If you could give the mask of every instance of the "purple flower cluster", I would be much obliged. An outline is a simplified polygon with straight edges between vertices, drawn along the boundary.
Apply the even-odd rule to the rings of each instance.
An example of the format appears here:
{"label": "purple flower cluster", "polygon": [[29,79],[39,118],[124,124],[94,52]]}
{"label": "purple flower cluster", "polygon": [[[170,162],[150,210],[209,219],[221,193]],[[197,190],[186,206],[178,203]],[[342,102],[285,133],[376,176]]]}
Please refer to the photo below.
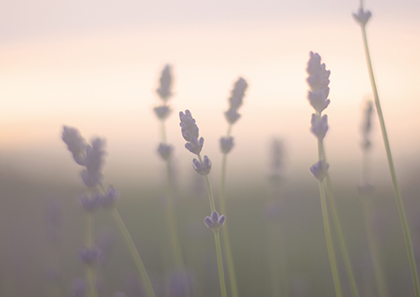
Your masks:
{"label": "purple flower cluster", "polygon": [[156,91],[162,100],[165,102],[172,96],[171,88],[172,82],[171,65],[167,64],[162,71],[162,73],[160,79],[160,85]]}
{"label": "purple flower cluster", "polygon": [[229,99],[229,108],[225,113],[225,117],[227,121],[231,124],[233,124],[239,119],[240,115],[238,112],[239,107],[242,105],[244,96],[245,96],[245,92],[248,86],[246,80],[241,77],[235,82],[234,88],[231,93],[231,97]]}
{"label": "purple flower cluster", "polygon": [[219,215],[219,213],[217,211],[213,211],[211,215],[206,217],[204,221],[207,227],[215,231],[218,231],[225,221],[225,216],[223,215]]}
{"label": "purple flower cluster", "polygon": [[[317,137],[319,142],[322,142],[329,128],[328,123],[328,115],[322,115],[323,110],[331,103],[328,97],[330,91],[329,87],[330,79],[329,81],[330,72],[326,67],[324,63],[321,64],[321,56],[317,53],[310,52],[310,58],[308,62],[306,70],[309,75],[307,79],[307,82],[309,86],[308,97],[309,102],[315,110],[311,118],[311,126],[310,131]],[[328,165],[324,166],[325,160],[320,160],[309,169],[315,177],[320,181],[324,179],[327,173]]]}
{"label": "purple flower cluster", "polygon": [[362,26],[364,27],[369,20],[371,16],[372,15],[370,11],[364,11],[363,8],[359,8],[357,13],[353,13],[353,16],[356,21],[357,22]]}
{"label": "purple flower cluster", "polygon": [[[180,123],[182,136],[187,142],[185,145],[186,149],[192,153],[198,156],[200,155],[204,142],[204,137],[199,138],[199,129],[194,118],[189,110],[185,110],[185,113],[181,111],[179,114],[180,118]],[[204,156],[203,163],[200,158],[200,160],[194,159],[193,164],[194,169],[200,174],[205,175],[209,174],[211,169],[211,162],[207,156]]]}
{"label": "purple flower cluster", "polygon": [[79,198],[80,203],[83,208],[88,212],[93,212],[101,207],[108,208],[114,206],[115,202],[119,197],[119,193],[113,186],[109,186],[106,192],[105,193],[99,192],[99,191],[92,194],[82,194]]}

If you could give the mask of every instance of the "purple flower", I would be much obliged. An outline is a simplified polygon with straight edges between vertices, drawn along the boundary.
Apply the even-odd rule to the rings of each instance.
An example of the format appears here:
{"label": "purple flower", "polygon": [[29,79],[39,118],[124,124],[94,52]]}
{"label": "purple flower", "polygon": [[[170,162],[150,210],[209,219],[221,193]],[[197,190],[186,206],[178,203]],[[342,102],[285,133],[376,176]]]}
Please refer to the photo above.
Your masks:
{"label": "purple flower", "polygon": [[240,117],[241,116],[237,111],[236,109],[232,108],[229,109],[229,110],[224,113],[226,119],[230,124],[234,124]]}
{"label": "purple flower", "polygon": [[85,162],[86,170],[83,170],[81,174],[82,179],[86,186],[90,188],[97,186],[102,180],[102,175],[101,171],[104,163],[104,158],[105,152],[104,148],[105,144],[105,140],[99,138],[95,138],[91,141],[91,145],[86,146],[86,153]]}
{"label": "purple flower", "polygon": [[311,131],[317,138],[322,140],[325,136],[328,130],[328,117],[327,115],[323,115],[321,118],[317,115],[316,114],[312,114],[311,123]]}
{"label": "purple flower", "polygon": [[171,156],[173,151],[173,147],[171,145],[163,144],[165,143],[160,143],[158,148],[157,151],[161,157],[162,159],[166,161],[170,159]]}
{"label": "purple flower", "polygon": [[194,138],[189,142],[188,141],[185,145],[186,149],[193,153],[194,154],[199,155],[201,151],[204,143],[204,139],[202,136],[200,139]]}
{"label": "purple flower", "polygon": [[277,139],[273,139],[271,144],[270,165],[270,179],[273,183],[277,183],[280,179],[282,174],[283,168],[283,143],[281,140]]}
{"label": "purple flower", "polygon": [[362,149],[366,151],[370,149],[371,147],[370,134],[372,127],[372,123],[373,105],[372,101],[367,101],[367,105],[364,111],[364,121],[362,125],[362,134],[363,140],[361,146],[362,144]]}
{"label": "purple flower", "polygon": [[230,108],[237,110],[242,104],[243,100],[244,95],[245,97],[245,92],[248,86],[247,82],[241,76],[235,83],[234,88],[231,93],[231,97],[229,98]]}
{"label": "purple flower", "polygon": [[168,63],[164,68],[161,75],[160,80],[160,85],[156,91],[160,97],[163,101],[167,101],[172,95],[171,90],[172,78],[171,71],[171,67]]}
{"label": "purple flower", "polygon": [[[321,181],[326,177],[327,171],[324,171],[323,167],[323,163],[321,159],[320,161],[319,161],[310,167],[310,170],[311,172],[314,176],[316,178],[320,181]],[[326,164],[326,170],[330,169],[329,168],[329,164]]]}
{"label": "purple flower", "polygon": [[223,154],[228,154],[232,149],[234,145],[234,138],[229,136],[230,137],[224,137],[220,138],[220,148]]}
{"label": "purple flower", "polygon": [[326,69],[325,64],[321,64],[321,57],[316,53],[310,52],[310,58],[306,70],[309,75],[307,82],[311,90],[308,93],[308,98],[310,103],[317,112],[320,113],[328,106],[331,100],[327,99],[329,93],[329,82],[330,71]]}
{"label": "purple flower", "polygon": [[85,194],[81,195],[79,198],[80,203],[85,210],[89,212],[92,212],[98,209],[101,205],[101,195],[103,194],[97,193],[96,193],[92,196]]}
{"label": "purple flower", "polygon": [[71,153],[76,154],[83,153],[86,147],[86,143],[85,139],[81,136],[80,132],[76,128],[65,126],[63,126],[62,136],[62,140],[65,142],[68,147],[68,149]]}
{"label": "purple flower", "polygon": [[370,11],[364,11],[363,8],[359,8],[357,14],[355,13],[353,13],[353,16],[357,23],[358,22],[361,26],[365,26],[368,21],[372,15]]}
{"label": "purple flower", "polygon": [[79,256],[80,258],[85,264],[90,265],[94,264],[99,259],[100,255],[100,250],[97,248],[91,248],[85,247],[79,250]]}
{"label": "purple flower", "polygon": [[225,220],[225,216],[223,215],[219,215],[217,211],[213,211],[211,215],[206,217],[204,221],[207,227],[215,231],[218,231],[220,227],[224,224]]}
{"label": "purple flower", "polygon": [[197,173],[198,173],[201,175],[207,175],[210,173],[212,164],[211,163],[210,159],[206,156],[204,156],[203,163],[196,159],[193,159],[193,166]]}
{"label": "purple flower", "polygon": [[185,115],[182,111],[179,113],[180,119],[180,123],[182,135],[186,141],[190,142],[194,139],[197,139],[199,135],[199,130],[195,120],[192,116],[191,112],[189,110],[185,110]]}
{"label": "purple flower", "polygon": [[170,107],[166,105],[162,105],[154,108],[154,111],[156,115],[160,120],[164,120],[170,115],[171,111]]}

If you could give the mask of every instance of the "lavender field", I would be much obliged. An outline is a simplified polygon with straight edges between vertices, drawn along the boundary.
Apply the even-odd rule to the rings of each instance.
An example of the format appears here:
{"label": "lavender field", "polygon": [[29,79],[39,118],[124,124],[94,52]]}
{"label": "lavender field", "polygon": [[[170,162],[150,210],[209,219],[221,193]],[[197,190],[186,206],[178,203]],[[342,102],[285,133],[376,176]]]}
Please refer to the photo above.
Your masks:
{"label": "lavender field", "polygon": [[316,3],[304,0],[288,4],[263,1],[197,3],[189,1],[149,3],[126,0],[119,5],[90,0],[86,3],[25,3],[25,9],[13,2],[6,2],[0,14],[0,96],[3,100],[0,139],[0,297],[52,296],[75,297],[224,297],[415,296],[420,297],[418,269],[420,258],[419,180],[419,99],[418,77],[420,41],[419,3],[407,0],[401,5],[388,1],[337,3],[327,0]]}

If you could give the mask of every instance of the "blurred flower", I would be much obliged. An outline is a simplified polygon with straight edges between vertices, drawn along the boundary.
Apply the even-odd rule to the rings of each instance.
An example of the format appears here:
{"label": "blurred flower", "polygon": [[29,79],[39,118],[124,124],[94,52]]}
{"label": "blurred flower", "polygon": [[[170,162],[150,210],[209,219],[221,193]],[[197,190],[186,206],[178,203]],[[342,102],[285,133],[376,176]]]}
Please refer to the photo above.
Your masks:
{"label": "blurred flower", "polygon": [[367,151],[371,148],[370,133],[371,133],[372,125],[373,106],[373,102],[369,100],[368,102],[367,100],[366,106],[364,112],[364,117],[361,129],[362,135],[363,140],[361,145],[363,150]]}
{"label": "blurred flower", "polygon": [[71,289],[72,293],[72,297],[85,297],[88,295],[86,294],[87,288],[86,283],[83,279],[79,278],[73,282]]}
{"label": "blurred flower", "polygon": [[158,148],[157,151],[163,160],[167,161],[168,160],[169,160],[172,154],[173,150],[173,146],[162,143],[160,143]]}
{"label": "blurred flower", "polygon": [[160,97],[163,101],[167,101],[172,95],[171,90],[172,78],[171,71],[171,67],[168,63],[162,71],[162,73],[160,79],[160,85],[156,91]]}
{"label": "blurred flower", "polygon": [[102,194],[98,193],[96,193],[93,195],[83,194],[79,196],[79,201],[82,206],[86,211],[91,212],[92,212],[98,209],[101,205],[101,199]]}
{"label": "blurred flower", "polygon": [[72,153],[73,157],[77,164],[82,165],[84,165],[84,155],[86,147],[86,142],[84,138],[83,138],[78,130],[74,128],[66,126],[63,126],[62,136],[62,140],[65,142],[68,147],[68,150]]}
{"label": "blurred flower", "polygon": [[164,120],[170,115],[171,111],[170,107],[166,105],[162,105],[154,108],[154,111],[156,115],[160,120]]}
{"label": "blurred flower", "polygon": [[102,207],[107,208],[114,206],[115,202],[119,197],[119,192],[113,186],[109,186],[106,193],[104,194],[99,194],[99,203]]}
{"label": "blurred flower", "polygon": [[208,228],[215,230],[213,231],[218,231],[220,227],[224,224],[225,220],[225,216],[223,215],[219,215],[217,211],[213,211],[211,215],[206,217],[204,221],[204,222]]}
{"label": "blurred flower", "polygon": [[234,138],[230,136],[226,137],[221,137],[220,140],[220,148],[223,154],[228,154],[232,149],[234,145]]}
{"label": "blurred flower", "polygon": [[204,143],[204,139],[202,136],[200,139],[194,138],[189,142],[187,142],[184,147],[192,153],[197,155],[200,154],[201,151]]}
{"label": "blurred flower", "polygon": [[236,109],[230,108],[229,110],[224,113],[226,119],[230,124],[234,124],[240,117],[241,116],[237,111]]}
{"label": "blurred flower", "polygon": [[372,15],[370,11],[364,11],[363,8],[359,8],[357,12],[358,13],[353,13],[353,16],[357,23],[358,22],[361,26],[365,26],[368,21]]}
{"label": "blurred flower", "polygon": [[270,160],[270,180],[273,182],[278,182],[280,179],[282,174],[283,168],[283,143],[281,140],[273,138],[271,145]]}
{"label": "blurred flower", "polygon": [[[323,168],[323,163],[321,159],[320,161],[319,161],[310,167],[310,170],[311,172],[314,176],[316,178],[320,181],[322,181],[325,177],[327,173]],[[326,170],[330,169],[329,168],[329,164],[326,164]]]}
{"label": "blurred flower", "polygon": [[193,159],[193,166],[197,173],[198,173],[201,175],[207,175],[210,173],[211,169],[211,164],[212,166],[210,159],[206,156],[204,156],[203,163],[196,159]]}
{"label": "blurred flower", "polygon": [[185,110],[185,115],[182,111],[179,113],[180,119],[180,123],[182,135],[186,141],[190,142],[191,141],[198,138],[199,134],[199,130],[195,120],[192,116],[191,112],[189,110]]}
{"label": "blurred flower", "polygon": [[239,77],[239,78],[235,83],[234,88],[231,93],[231,97],[229,98],[230,108],[232,108],[236,110],[242,105],[243,101],[243,97],[245,96],[245,92],[248,86],[246,80],[241,77]]}
{"label": "blurred flower", "polygon": [[101,253],[99,248],[91,248],[85,247],[79,250],[79,256],[82,261],[86,264],[88,265],[95,264],[96,262],[99,258]]}

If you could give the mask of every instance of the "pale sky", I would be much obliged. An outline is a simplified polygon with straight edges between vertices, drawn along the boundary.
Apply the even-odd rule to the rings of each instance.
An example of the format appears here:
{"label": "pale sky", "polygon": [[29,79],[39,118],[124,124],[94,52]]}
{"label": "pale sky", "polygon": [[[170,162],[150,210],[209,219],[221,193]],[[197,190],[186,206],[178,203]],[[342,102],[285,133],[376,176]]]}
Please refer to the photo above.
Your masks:
{"label": "pale sky", "polygon": [[[261,175],[266,172],[269,141],[274,136],[285,139],[290,171],[304,171],[317,160],[315,139],[309,132],[311,109],[306,98],[307,87],[305,70],[310,51],[318,51],[331,73],[331,104],[327,111],[330,127],[326,140],[332,170],[346,174],[343,168],[359,163],[359,130],[362,99],[371,95],[360,30],[350,15],[358,8],[358,1],[339,2],[330,0],[316,1],[199,1],[185,0],[181,1],[3,1],[0,5],[0,96],[2,103],[0,122],[0,162],[33,173],[42,165],[44,174],[53,174],[61,166],[78,171],[60,139],[60,129],[63,124],[77,127],[87,139],[94,135],[107,138],[109,150],[107,172],[109,179],[122,179],[136,172],[137,178],[151,178],[157,174],[161,165],[155,151],[159,141],[159,124],[151,109],[160,103],[155,93],[161,69],[167,63],[173,65],[175,97],[170,101],[174,111],[167,123],[169,141],[174,144],[180,169],[190,171],[192,155],[184,149],[179,127],[178,112],[187,109],[191,110],[206,141],[204,150],[219,168],[218,140],[226,131],[227,125],[223,117],[234,81],[241,75],[249,82],[249,88],[241,111],[242,117],[232,129],[237,144],[232,153],[230,165],[243,173],[253,170]],[[394,1],[365,1],[365,7],[373,12],[368,31],[373,61],[392,147],[400,164],[419,153],[420,145],[418,135],[420,124],[417,114],[420,109],[418,76],[420,44],[420,2],[416,0]],[[376,118],[374,124],[375,158],[380,169],[383,165],[384,154]],[[349,170],[357,173],[358,167]]]}

